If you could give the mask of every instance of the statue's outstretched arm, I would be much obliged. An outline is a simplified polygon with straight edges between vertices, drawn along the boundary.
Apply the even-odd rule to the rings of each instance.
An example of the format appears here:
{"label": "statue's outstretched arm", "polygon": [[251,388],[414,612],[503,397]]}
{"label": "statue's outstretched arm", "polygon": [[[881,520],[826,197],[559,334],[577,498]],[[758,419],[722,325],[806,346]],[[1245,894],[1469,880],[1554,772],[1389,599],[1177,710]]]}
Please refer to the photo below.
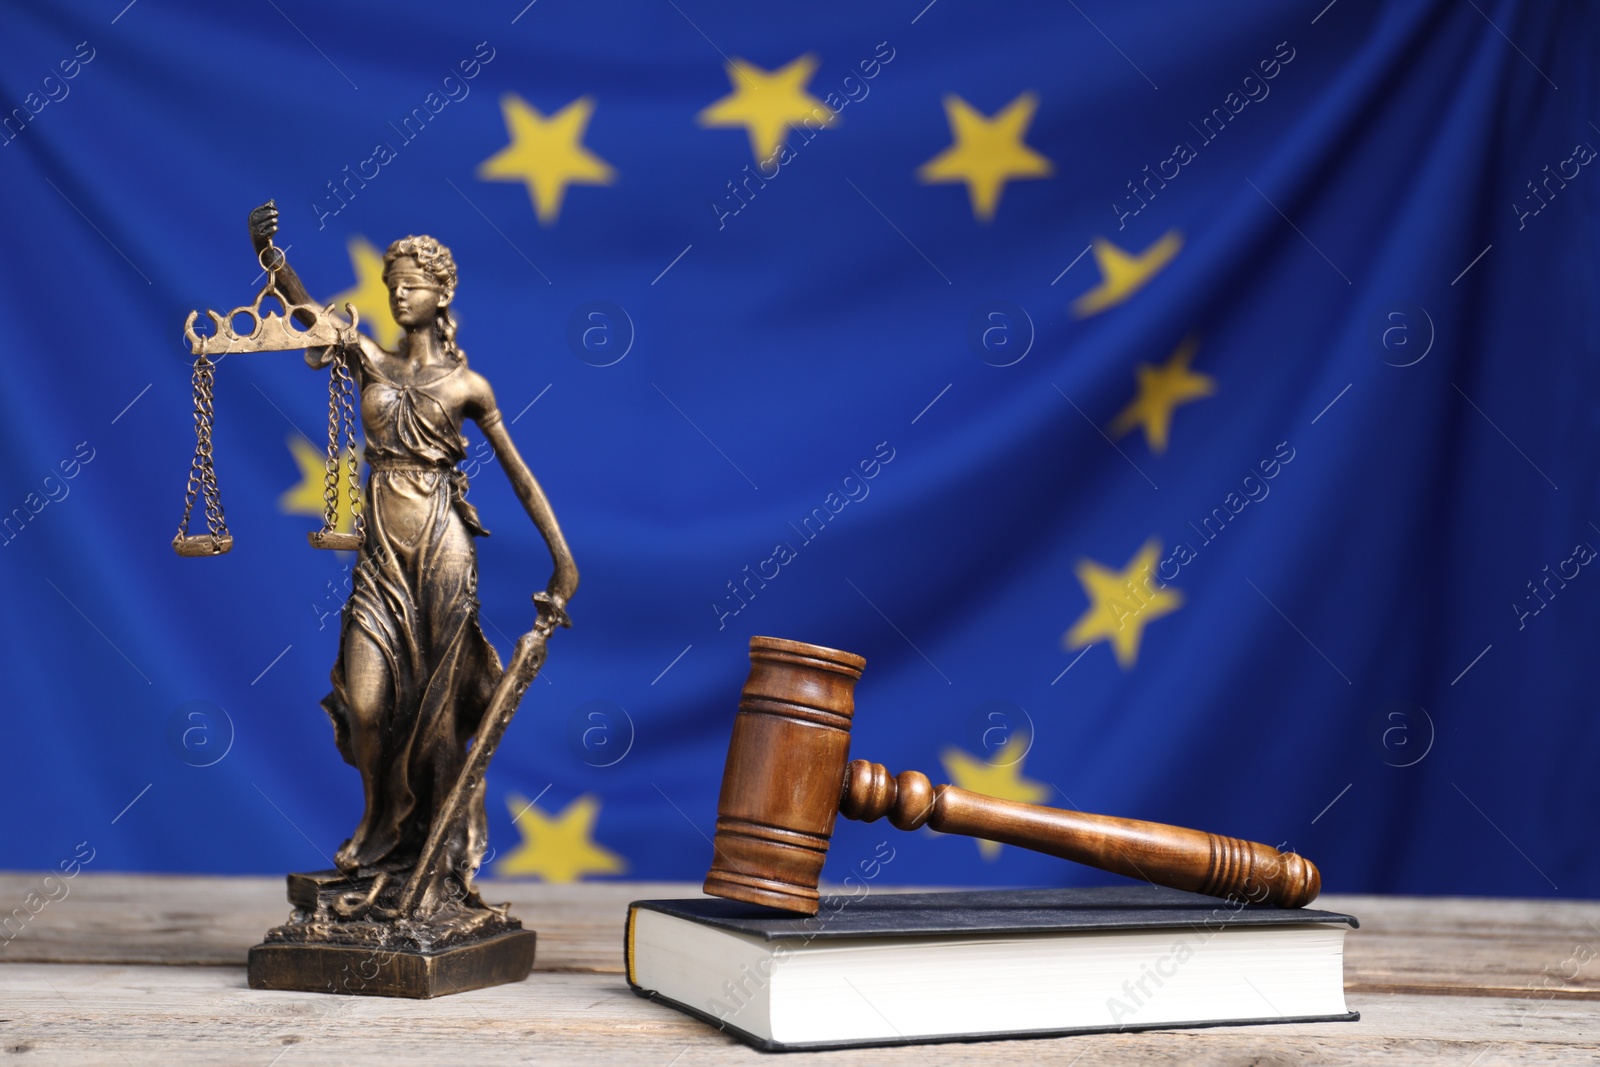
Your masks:
{"label": "statue's outstretched arm", "polygon": [[[275,201],[269,201],[251,211],[248,221],[252,243],[258,259],[269,245],[278,228],[278,210],[275,206]],[[297,275],[285,259],[277,269],[277,285],[291,304],[316,304]],[[302,313],[297,313],[296,318],[304,325],[310,326],[315,320]]]}
{"label": "statue's outstretched arm", "polygon": [[[248,221],[252,243],[259,261],[277,231],[278,211],[273,200],[251,211]],[[313,297],[283,256],[276,273],[277,286],[290,305],[319,306]],[[332,349],[321,347],[306,348],[306,363],[314,369],[326,367],[331,359]],[[370,359],[378,347],[376,343],[364,335],[358,334],[359,343]],[[296,310],[293,317],[304,326],[310,327],[316,320],[311,314],[302,310]],[[335,313],[334,319],[343,325],[345,319]],[[358,385],[362,384],[358,370]]]}

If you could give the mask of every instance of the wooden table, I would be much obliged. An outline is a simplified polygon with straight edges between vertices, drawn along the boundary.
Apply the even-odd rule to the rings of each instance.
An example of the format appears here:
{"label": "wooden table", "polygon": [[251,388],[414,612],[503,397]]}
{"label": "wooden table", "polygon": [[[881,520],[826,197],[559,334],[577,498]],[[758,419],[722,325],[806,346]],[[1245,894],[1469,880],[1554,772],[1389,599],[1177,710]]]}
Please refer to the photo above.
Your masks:
{"label": "wooden table", "polygon": [[[1600,903],[1478,899],[1329,896],[1319,906],[1356,914],[1363,926],[1347,939],[1346,989],[1359,1023],[1252,1026],[864,1050],[767,1058],[695,1020],[632,995],[622,977],[621,922],[629,899],[696,895],[696,887],[679,884],[598,883],[564,886],[489,882],[485,898],[514,901],[515,912],[540,933],[537,970],[527,982],[426,1001],[252,991],[245,985],[244,954],[264,930],[286,918],[282,879],[100,875],[84,872],[69,883],[69,895],[40,909],[9,942],[0,939],[0,1063],[300,1065],[405,1064],[693,1067],[703,1064],[970,1064],[1285,1064],[1438,1063],[1465,1066],[1600,1062]],[[0,900],[13,908],[41,884],[38,875],[2,874]]]}

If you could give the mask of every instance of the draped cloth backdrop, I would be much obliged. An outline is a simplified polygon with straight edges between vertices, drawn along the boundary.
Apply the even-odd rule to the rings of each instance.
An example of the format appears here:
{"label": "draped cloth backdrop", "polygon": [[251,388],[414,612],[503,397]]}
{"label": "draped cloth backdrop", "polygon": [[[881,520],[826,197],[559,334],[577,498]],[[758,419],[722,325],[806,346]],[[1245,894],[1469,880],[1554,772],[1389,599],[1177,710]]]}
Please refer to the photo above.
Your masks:
{"label": "draped cloth backdrop", "polygon": [[[1329,890],[1582,896],[1600,892],[1594,837],[1600,601],[1596,12],[1589,5],[1449,0],[1111,4],[816,3],[769,10],[713,1],[438,5],[8,0],[0,17],[0,288],[7,345],[0,441],[0,643],[6,663],[3,865],[34,869],[89,855],[87,870],[266,872],[324,867],[359,818],[359,787],[321,710],[352,558],[306,546],[321,517],[326,380],[291,353],[228,356],[217,369],[216,466],[235,549],[222,559],[179,560],[170,549],[193,441],[186,313],[248,304],[263,281],[244,227],[249,209],[275,197],[287,256],[318,299],[354,302],[374,339],[393,345],[379,258],[390,240],[426,232],[454,249],[460,341],[556,508],[583,574],[571,613],[489,773],[490,874],[548,879],[701,877],[749,636],[766,633],[863,653],[854,754],[1016,799],[1196,826],[1299,850],[1321,864]],[[826,875],[895,883],[1070,884],[1109,877],[1019,850],[879,825],[841,825]],[[547,555],[484,441],[469,428],[470,496],[493,535],[479,542],[483,630],[505,656],[549,575]]]}

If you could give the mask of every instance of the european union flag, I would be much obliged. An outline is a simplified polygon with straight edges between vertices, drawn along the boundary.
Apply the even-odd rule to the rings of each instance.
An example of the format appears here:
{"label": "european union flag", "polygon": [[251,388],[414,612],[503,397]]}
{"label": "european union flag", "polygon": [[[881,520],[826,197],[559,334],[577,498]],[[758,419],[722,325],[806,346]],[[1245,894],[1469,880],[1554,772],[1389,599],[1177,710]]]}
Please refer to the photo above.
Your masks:
{"label": "european union flag", "polygon": [[[408,234],[437,237],[459,264],[455,336],[559,515],[583,580],[489,775],[490,874],[544,878],[701,878],[749,637],[770,634],[864,654],[853,753],[1009,799],[1200,827],[1304,852],[1337,890],[1586,896],[1600,891],[1592,834],[1600,540],[1595,10],[1521,0],[1110,4],[817,3],[758,11],[717,0],[590,4],[274,3],[247,9],[184,1],[10,2],[0,37],[0,286],[8,310],[0,522],[7,683],[6,865],[262,873],[325,867],[361,817],[362,794],[321,709],[355,556],[305,546],[324,520],[327,385],[293,353],[231,354],[216,368],[214,466],[234,550],[195,562],[170,550],[195,439],[187,313],[248,305],[265,280],[245,227],[252,207],[276,199],[280,247],[318,301],[353,305],[374,342],[394,347],[382,253]],[[504,660],[550,576],[550,557],[489,446],[473,428],[460,466],[489,537],[477,540],[482,630]],[[1106,876],[996,843],[841,823],[827,876],[873,858],[885,883],[1074,884]],[[349,529],[348,485],[335,484],[334,528]]]}

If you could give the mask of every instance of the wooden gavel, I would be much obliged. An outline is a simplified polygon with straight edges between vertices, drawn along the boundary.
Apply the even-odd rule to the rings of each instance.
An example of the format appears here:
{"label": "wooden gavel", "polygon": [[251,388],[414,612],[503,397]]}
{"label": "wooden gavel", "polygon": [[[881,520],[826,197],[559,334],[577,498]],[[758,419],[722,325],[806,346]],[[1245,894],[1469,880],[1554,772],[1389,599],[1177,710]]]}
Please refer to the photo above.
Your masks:
{"label": "wooden gavel", "polygon": [[1318,897],[1321,875],[1309,860],[1257,843],[1169,825],[1062,810],[993,798],[948,785],[933,786],[925,775],[911,770],[892,777],[883,766],[859,759],[847,764],[855,685],[866,663],[861,656],[816,645],[760,636],[751,638],[751,666],[733,728],[718,809],[713,862],[703,887],[705,893],[811,915],[819,910],[818,885],[837,813],[869,823],[885,815],[901,831],[921,827],[1011,844],[1168,887],[1286,907],[1300,907]]}

